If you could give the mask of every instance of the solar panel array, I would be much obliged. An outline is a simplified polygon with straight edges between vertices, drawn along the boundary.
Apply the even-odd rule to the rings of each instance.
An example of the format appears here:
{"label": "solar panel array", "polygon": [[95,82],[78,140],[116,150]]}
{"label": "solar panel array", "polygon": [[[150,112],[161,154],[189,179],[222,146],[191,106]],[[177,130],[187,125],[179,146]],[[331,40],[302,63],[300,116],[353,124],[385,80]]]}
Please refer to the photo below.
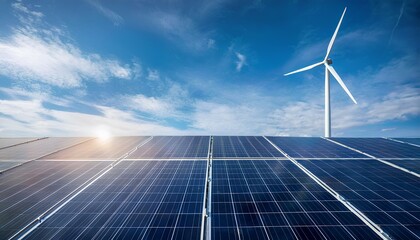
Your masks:
{"label": "solar panel array", "polygon": [[151,137],[117,137],[106,140],[84,138],[0,139],[0,238],[57,239],[281,239],[420,239],[420,148],[410,139],[350,138],[305,138],[249,136],[155,136]]}

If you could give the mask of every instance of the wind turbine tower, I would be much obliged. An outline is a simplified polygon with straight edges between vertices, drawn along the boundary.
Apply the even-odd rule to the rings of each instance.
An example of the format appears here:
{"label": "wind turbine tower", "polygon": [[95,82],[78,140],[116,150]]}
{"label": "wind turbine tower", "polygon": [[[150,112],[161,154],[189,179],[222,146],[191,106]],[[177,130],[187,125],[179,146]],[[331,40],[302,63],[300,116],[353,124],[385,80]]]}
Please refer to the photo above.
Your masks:
{"label": "wind turbine tower", "polygon": [[346,8],[345,8],[334,33],[329,43],[325,57],[323,61],[319,62],[297,70],[284,74],[284,76],[290,75],[296,73],[305,71],[321,65],[325,65],[325,133],[325,137],[331,137],[331,118],[330,97],[330,72],[355,104],[358,104],[354,98],[351,93],[346,86],[341,78],[332,66],[332,61],[329,57],[339,29],[343,19],[346,12]]}

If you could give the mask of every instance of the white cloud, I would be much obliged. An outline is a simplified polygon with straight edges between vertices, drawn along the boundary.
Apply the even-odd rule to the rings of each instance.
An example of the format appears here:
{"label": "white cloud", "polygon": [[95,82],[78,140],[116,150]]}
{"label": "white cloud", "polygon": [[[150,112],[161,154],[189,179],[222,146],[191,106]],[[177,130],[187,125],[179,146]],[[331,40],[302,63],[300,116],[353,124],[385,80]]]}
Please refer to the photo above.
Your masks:
{"label": "white cloud", "polygon": [[99,2],[95,0],[88,0],[87,2],[92,6],[100,13],[111,21],[113,22],[113,24],[117,26],[123,23],[124,21],[124,19],[119,15],[113,11],[111,9],[107,8]]}
{"label": "white cloud", "polygon": [[158,80],[160,79],[160,75],[158,71],[154,69],[150,69],[149,67],[148,72],[147,79],[149,80],[156,81],[154,80]]}
{"label": "white cloud", "polygon": [[239,73],[241,71],[244,65],[247,65],[246,58],[246,56],[238,52],[235,53],[237,58],[236,65],[236,69]]}
{"label": "white cloud", "polygon": [[[11,36],[4,38],[0,38],[0,74],[18,80],[38,81],[52,85],[63,87],[76,87],[81,85],[83,80],[105,81],[111,78],[129,79],[132,75],[130,66],[126,65],[122,65],[119,61],[112,59],[106,59],[97,54],[91,54],[82,52],[76,45],[62,41],[61,30],[56,28],[48,29],[44,29],[39,25],[32,25],[34,22],[22,21],[24,25],[14,30]],[[18,3],[21,18],[27,18],[28,14],[34,14],[20,3]]]}
{"label": "white cloud", "polygon": [[135,95],[123,97],[123,101],[127,103],[127,104],[131,109],[139,111],[158,116],[164,116],[171,115],[175,110],[175,106],[173,106],[171,102],[161,99],[153,97],[148,97],[144,95],[140,94]]}

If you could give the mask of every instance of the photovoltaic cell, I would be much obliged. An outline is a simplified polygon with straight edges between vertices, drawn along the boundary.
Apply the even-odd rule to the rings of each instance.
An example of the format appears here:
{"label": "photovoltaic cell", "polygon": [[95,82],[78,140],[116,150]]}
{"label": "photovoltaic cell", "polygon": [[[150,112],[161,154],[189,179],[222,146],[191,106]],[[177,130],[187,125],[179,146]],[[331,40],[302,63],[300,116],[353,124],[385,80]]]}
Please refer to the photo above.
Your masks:
{"label": "photovoltaic cell", "polygon": [[420,148],[418,147],[381,138],[332,138],[333,140],[341,143],[348,146],[369,154],[375,157],[382,158],[420,158]]}
{"label": "photovoltaic cell", "polygon": [[408,143],[414,144],[420,146],[420,138],[394,138],[397,140],[402,141]]}
{"label": "photovoltaic cell", "polygon": [[212,192],[211,235],[213,240],[240,239],[378,239],[380,238],[354,214],[290,161],[286,160],[281,161],[273,160],[214,160],[212,164]]}
{"label": "photovoltaic cell", "polygon": [[396,159],[390,160],[384,159],[385,161],[390,162],[396,165],[404,168],[417,173],[420,174],[420,159]]}
{"label": "photovoltaic cell", "polygon": [[129,159],[182,159],[189,158],[187,159],[207,158],[208,154],[209,138],[208,136],[176,136],[166,137],[158,136],[152,138],[152,139],[127,157]]}
{"label": "photovoltaic cell", "polygon": [[4,161],[0,161],[0,172],[10,168],[18,165],[22,163],[22,161],[10,161],[2,160]]}
{"label": "photovoltaic cell", "polygon": [[29,235],[28,239],[74,239],[78,238],[91,239],[199,239],[201,229],[202,213],[207,161],[200,160],[166,161],[162,160],[156,161],[128,161],[124,160],[86,189],[43,223]]}
{"label": "photovoltaic cell", "polygon": [[213,158],[263,158],[280,157],[284,157],[281,153],[270,144],[262,137],[252,136],[214,136],[213,139]]}
{"label": "photovoltaic cell", "polygon": [[89,138],[80,138],[76,137],[72,138],[71,137],[63,138],[59,138],[53,137],[55,138],[48,138],[35,141],[28,143],[15,146],[9,148],[1,149],[0,152],[0,162],[2,159],[7,160],[29,160],[37,158],[63,148],[71,146],[75,144],[80,143],[88,139]]}
{"label": "photovoltaic cell", "polygon": [[321,138],[309,137],[269,137],[267,138],[290,156],[294,158],[366,158],[366,156],[346,148],[333,143]]}
{"label": "photovoltaic cell", "polygon": [[336,191],[378,225],[393,239],[420,239],[420,179],[413,175],[387,165],[376,160],[300,160],[299,162]]}
{"label": "photovoltaic cell", "polygon": [[6,172],[0,175],[0,235],[2,239],[7,239],[19,230],[41,215],[45,211],[64,198],[71,192],[76,189],[110,163],[97,161],[93,162],[88,161],[80,162],[41,162],[35,161],[23,165]]}
{"label": "photovoltaic cell", "polygon": [[116,159],[123,156],[126,153],[133,149],[148,137],[142,136],[144,137],[114,137],[107,139],[100,139],[96,138],[83,143],[52,154],[46,156],[41,159]]}
{"label": "photovoltaic cell", "polygon": [[35,138],[0,138],[0,148],[8,147],[14,145],[23,143],[37,139]]}

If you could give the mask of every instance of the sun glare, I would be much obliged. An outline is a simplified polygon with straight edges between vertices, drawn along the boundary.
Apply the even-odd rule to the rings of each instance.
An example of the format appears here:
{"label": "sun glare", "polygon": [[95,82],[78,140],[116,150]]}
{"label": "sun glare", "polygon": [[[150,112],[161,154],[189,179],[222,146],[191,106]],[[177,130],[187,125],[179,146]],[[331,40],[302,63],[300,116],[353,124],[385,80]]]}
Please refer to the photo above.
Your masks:
{"label": "sun glare", "polygon": [[109,130],[107,130],[109,129],[103,126],[101,126],[96,129],[95,134],[98,139],[102,141],[106,141],[110,139],[111,138],[111,134]]}

